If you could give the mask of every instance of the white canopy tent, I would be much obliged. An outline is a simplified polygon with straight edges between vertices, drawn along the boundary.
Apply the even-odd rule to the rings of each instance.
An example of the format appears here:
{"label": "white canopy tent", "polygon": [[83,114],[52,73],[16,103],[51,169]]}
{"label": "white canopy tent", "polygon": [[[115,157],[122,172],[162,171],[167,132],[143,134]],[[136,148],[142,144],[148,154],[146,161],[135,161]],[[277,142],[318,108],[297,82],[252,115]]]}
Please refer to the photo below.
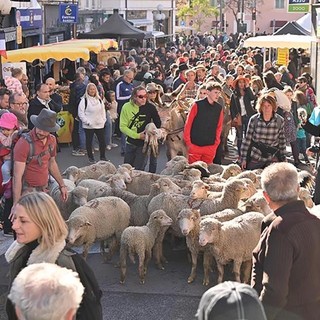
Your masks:
{"label": "white canopy tent", "polygon": [[311,24],[312,26],[311,19],[311,13],[308,13],[306,14],[297,20],[295,21],[306,30],[311,33]]}
{"label": "white canopy tent", "polygon": [[311,42],[318,42],[317,38],[312,36],[296,35],[286,34],[288,35],[276,35],[262,36],[252,37],[245,40],[243,44],[244,47],[252,47],[273,48],[297,48],[310,49],[311,45]]}

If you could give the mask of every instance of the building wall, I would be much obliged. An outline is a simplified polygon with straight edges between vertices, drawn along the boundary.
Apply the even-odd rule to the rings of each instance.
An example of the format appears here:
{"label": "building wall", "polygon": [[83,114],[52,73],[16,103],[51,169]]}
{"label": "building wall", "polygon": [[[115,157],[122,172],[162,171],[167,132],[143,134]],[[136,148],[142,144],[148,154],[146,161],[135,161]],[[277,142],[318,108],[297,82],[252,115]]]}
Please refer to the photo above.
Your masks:
{"label": "building wall", "polygon": [[[304,15],[303,14],[295,13],[288,13],[287,10],[288,1],[284,0],[284,8],[280,9],[275,9],[276,0],[264,0],[264,3],[257,7],[256,32],[261,33],[265,32],[269,34],[273,33],[275,30],[270,26],[271,20],[280,21],[295,21]],[[237,24],[233,15],[231,12],[226,11],[225,13],[226,21],[228,25],[227,30],[228,33],[235,33],[237,29]],[[251,12],[247,11],[249,12],[245,12],[244,21],[247,25],[247,32],[253,32],[253,24]]]}
{"label": "building wall", "polygon": [[[263,0],[263,4],[257,5],[256,24],[256,32],[261,33],[265,32],[271,34],[275,31],[270,24],[272,20],[279,21],[295,21],[304,15],[303,13],[288,13],[287,10],[288,0],[284,0],[284,8],[280,9],[275,8],[276,4],[276,0]],[[224,27],[228,34],[237,32],[237,22],[232,12],[226,8],[223,10],[225,19],[224,22]],[[206,23],[204,23],[201,29],[201,32],[207,32],[212,31],[214,35],[216,30],[215,25],[216,18],[213,16],[206,19]],[[254,30],[251,11],[246,8],[244,16],[244,22],[247,26],[247,32],[253,32]],[[212,5],[218,4],[220,0],[212,0]],[[187,27],[189,21],[193,17],[187,17],[186,22]],[[219,26],[216,28],[219,30]],[[217,19],[219,20],[219,16]]]}

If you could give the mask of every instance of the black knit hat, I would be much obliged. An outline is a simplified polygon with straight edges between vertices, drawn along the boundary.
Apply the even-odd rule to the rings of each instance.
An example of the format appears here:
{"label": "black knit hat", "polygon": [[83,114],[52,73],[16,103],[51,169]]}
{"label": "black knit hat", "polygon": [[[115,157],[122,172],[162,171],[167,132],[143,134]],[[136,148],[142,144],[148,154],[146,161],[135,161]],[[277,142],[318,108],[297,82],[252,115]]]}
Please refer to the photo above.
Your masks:
{"label": "black knit hat", "polygon": [[236,282],[227,281],[207,290],[202,296],[197,313],[198,320],[253,320],[267,320],[262,304],[259,300],[258,296],[255,290],[248,285]]}
{"label": "black knit hat", "polygon": [[187,64],[185,63],[180,63],[178,68],[179,70],[179,72],[181,72],[189,69]]}

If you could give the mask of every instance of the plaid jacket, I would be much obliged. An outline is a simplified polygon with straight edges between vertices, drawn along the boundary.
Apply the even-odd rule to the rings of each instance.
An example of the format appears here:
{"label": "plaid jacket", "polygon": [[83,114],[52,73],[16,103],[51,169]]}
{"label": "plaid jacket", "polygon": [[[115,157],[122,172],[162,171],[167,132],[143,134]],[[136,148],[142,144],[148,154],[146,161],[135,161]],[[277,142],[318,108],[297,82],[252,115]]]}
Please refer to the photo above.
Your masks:
{"label": "plaid jacket", "polygon": [[[243,161],[246,160],[249,147],[252,141],[265,143],[266,145],[276,147],[280,150],[280,157],[285,157],[286,143],[284,131],[284,120],[279,114],[274,114],[270,122],[266,123],[263,119],[261,114],[257,114],[252,116],[249,120],[248,127],[245,137],[243,140],[241,148],[241,157]],[[271,161],[273,157],[271,155],[267,158],[263,158],[259,149],[252,147],[251,154],[251,159],[254,161]],[[259,117],[257,121],[255,121],[255,117]],[[276,119],[280,117],[280,121]]]}

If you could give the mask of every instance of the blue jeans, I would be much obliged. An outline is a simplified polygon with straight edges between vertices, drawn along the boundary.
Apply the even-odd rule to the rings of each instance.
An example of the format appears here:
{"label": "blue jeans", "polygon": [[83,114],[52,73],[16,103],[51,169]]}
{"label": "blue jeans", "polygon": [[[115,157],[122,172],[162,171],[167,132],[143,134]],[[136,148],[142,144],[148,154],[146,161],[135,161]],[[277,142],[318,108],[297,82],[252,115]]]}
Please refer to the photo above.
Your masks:
{"label": "blue jeans", "polygon": [[309,161],[308,157],[306,153],[307,145],[307,139],[305,138],[297,138],[297,142],[299,153],[303,154],[304,158],[304,159],[307,163]]}
{"label": "blue jeans", "polygon": [[81,150],[85,150],[86,149],[85,145],[86,147],[86,137],[85,132],[83,128],[82,122],[83,121],[79,120],[79,138],[80,148]]}
{"label": "blue jeans", "polygon": [[142,152],[142,150],[143,146],[137,146],[130,144],[126,143],[125,150],[124,163],[127,163],[133,166],[135,169],[144,171],[146,164],[146,157],[147,155]]}

